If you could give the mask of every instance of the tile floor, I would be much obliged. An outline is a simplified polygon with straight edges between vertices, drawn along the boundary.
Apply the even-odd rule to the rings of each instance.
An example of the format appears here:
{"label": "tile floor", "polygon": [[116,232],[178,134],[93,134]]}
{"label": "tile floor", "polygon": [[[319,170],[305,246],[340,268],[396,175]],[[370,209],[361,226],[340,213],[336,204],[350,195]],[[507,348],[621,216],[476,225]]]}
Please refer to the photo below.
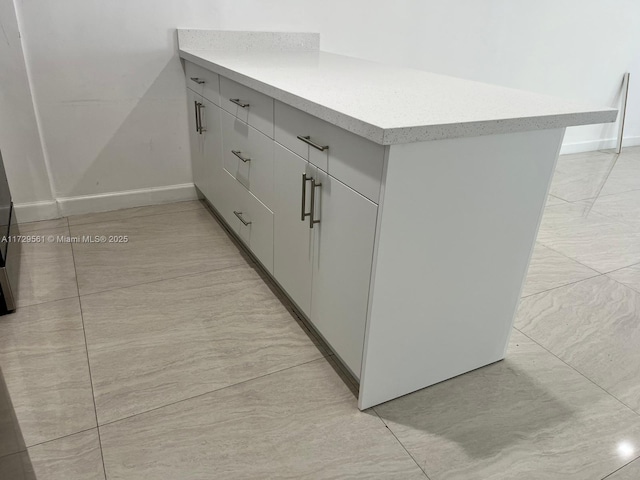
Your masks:
{"label": "tile floor", "polygon": [[22,232],[46,235],[129,235],[127,244],[48,243],[23,247],[19,312],[0,318],[0,479],[19,480],[349,478],[412,479],[594,479],[627,480],[640,478],[640,148],[628,148],[619,158],[608,152],[563,156],[559,160],[506,360],[359,413],[352,386],[334,360],[296,318],[287,303],[198,201],[139,208],[22,225]]}

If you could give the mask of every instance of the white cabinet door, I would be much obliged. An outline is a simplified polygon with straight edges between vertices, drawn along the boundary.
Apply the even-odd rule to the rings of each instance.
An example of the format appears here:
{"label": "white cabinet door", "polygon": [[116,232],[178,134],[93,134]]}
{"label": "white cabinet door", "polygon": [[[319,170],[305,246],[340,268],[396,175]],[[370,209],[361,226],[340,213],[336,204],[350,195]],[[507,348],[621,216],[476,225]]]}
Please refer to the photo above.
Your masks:
{"label": "white cabinet door", "polygon": [[202,98],[200,110],[200,120],[203,131],[203,161],[202,165],[198,170],[198,178],[194,168],[194,178],[198,187],[214,206],[220,202],[223,165],[222,151],[221,116],[220,108],[208,100]]}
{"label": "white cabinet door", "polygon": [[[276,143],[274,162],[274,260],[273,273],[276,279],[306,315],[310,317],[311,307],[311,292],[313,245],[313,230],[309,228],[308,216],[301,219],[303,206],[308,213],[310,206],[310,181],[303,182],[303,174],[312,179],[318,170],[305,160]],[[307,194],[303,198],[303,184]]]}
{"label": "white cabinet door", "polygon": [[311,321],[356,377],[360,377],[362,356],[377,215],[377,205],[324,172],[318,170],[316,178],[322,185],[315,189],[315,200],[314,219],[320,221],[314,225],[314,244]]}
{"label": "white cabinet door", "polygon": [[203,135],[199,130],[199,106],[203,101],[203,97],[188,89],[187,90],[188,124],[193,176],[194,182],[201,192],[206,195],[203,189],[204,167],[204,139]]}

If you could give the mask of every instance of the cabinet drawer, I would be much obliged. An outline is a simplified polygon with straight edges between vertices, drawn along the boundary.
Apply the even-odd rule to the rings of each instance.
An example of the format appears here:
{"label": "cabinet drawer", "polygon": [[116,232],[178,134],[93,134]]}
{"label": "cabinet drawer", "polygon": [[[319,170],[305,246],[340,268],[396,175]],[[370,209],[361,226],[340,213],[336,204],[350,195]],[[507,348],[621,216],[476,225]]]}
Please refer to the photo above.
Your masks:
{"label": "cabinet drawer", "polygon": [[273,270],[273,240],[274,214],[252,194],[232,177],[224,172],[225,181],[227,185],[225,189],[225,197],[221,213],[227,222],[245,244],[260,261],[271,274]]}
{"label": "cabinet drawer", "polygon": [[238,232],[238,219],[233,212],[240,207],[242,200],[244,187],[232,176],[226,170],[222,169],[221,173],[220,190],[220,194],[214,206],[228,224],[232,227],[234,231]]}
{"label": "cabinet drawer", "polygon": [[220,77],[220,88],[221,106],[227,111],[271,138],[273,138],[273,100],[272,98],[224,77]]}
{"label": "cabinet drawer", "polygon": [[[384,157],[384,147],[285,104],[275,100],[274,115],[274,137],[276,141],[320,168],[374,202],[378,204],[381,183]],[[298,137],[308,137],[306,142]]]}
{"label": "cabinet drawer", "polygon": [[235,210],[244,221],[243,223],[239,218],[238,233],[240,237],[270,273],[273,273],[273,239],[274,217],[273,213],[250,192],[243,188],[241,203],[239,210]]}
{"label": "cabinet drawer", "polygon": [[219,76],[217,74],[185,60],[185,69],[186,83],[188,88],[197,93],[219,106],[220,105],[219,86]]}
{"label": "cabinet drawer", "polygon": [[273,198],[274,184],[273,179],[274,143],[272,139],[235,117],[226,112],[222,111],[222,131],[224,166],[227,171],[269,208],[273,209]]}

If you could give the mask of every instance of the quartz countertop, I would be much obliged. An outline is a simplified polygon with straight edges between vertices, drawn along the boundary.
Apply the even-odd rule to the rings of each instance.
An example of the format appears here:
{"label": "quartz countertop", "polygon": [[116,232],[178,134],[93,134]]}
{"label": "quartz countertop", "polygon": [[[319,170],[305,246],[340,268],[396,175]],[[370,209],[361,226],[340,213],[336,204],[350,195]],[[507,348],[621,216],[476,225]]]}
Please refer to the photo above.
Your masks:
{"label": "quartz countertop", "polygon": [[617,110],[494,85],[425,72],[420,70],[390,66],[370,61],[319,51],[317,41],[308,42],[300,48],[287,48],[287,42],[271,42],[268,48],[255,48],[238,42],[230,47],[212,45],[212,42],[186,41],[183,32],[179,52],[180,57],[377,143],[385,145],[546,129],[612,122],[616,120]]}

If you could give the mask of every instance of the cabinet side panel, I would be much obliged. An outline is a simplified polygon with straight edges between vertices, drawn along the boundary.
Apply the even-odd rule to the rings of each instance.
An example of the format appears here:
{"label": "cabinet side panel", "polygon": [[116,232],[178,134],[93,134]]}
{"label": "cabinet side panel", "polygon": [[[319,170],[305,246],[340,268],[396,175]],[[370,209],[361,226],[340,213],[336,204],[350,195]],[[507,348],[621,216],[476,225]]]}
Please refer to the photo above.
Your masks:
{"label": "cabinet side panel", "polygon": [[359,403],[360,409],[372,406],[502,359],[505,350],[563,135],[564,129],[528,132],[425,142],[391,146],[388,153],[370,309],[365,341]]}

